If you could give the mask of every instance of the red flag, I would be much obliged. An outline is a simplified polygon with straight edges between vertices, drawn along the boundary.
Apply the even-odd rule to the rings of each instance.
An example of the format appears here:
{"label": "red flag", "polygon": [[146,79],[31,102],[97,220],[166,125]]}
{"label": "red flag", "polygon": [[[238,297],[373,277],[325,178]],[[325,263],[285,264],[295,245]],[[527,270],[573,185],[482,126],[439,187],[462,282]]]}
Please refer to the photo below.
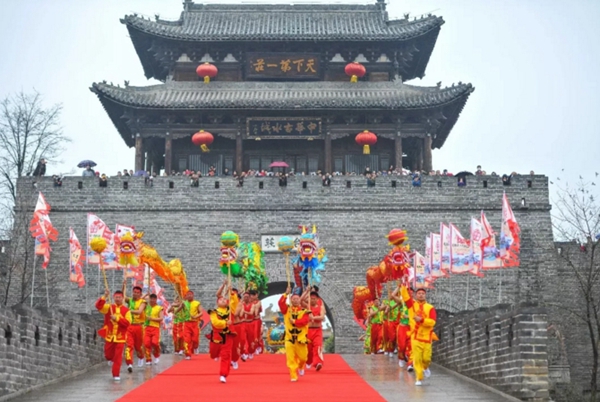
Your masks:
{"label": "red flag", "polygon": [[45,256],[41,268],[46,269],[49,263],[51,250],[50,241],[56,241],[58,238],[58,231],[53,226],[49,217],[50,206],[46,201],[42,193],[40,192],[34,213],[30,225],[30,231],[35,240],[35,254]]}
{"label": "red flag", "polygon": [[70,282],[77,283],[80,288],[85,286],[85,281],[82,268],[84,261],[84,257],[83,250],[74,231],[70,227],[70,236],[69,240],[70,248]]}
{"label": "red flag", "polygon": [[518,267],[520,264],[519,256],[520,250],[520,229],[505,193],[504,192],[502,203],[502,227],[500,237],[500,255],[503,267]]}

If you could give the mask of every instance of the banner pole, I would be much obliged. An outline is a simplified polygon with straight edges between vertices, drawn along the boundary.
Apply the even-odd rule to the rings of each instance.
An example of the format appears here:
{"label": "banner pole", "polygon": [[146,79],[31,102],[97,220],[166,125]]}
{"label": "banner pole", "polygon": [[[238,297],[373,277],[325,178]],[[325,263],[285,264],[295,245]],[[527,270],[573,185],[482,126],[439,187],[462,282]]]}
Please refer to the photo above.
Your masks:
{"label": "banner pole", "polygon": [[480,277],[479,280],[479,308],[483,307],[482,306],[482,282],[484,278],[482,277]]}
{"label": "banner pole", "polygon": [[34,293],[35,281],[35,269],[37,260],[37,256],[38,255],[34,254],[33,264],[32,277],[32,285],[31,296],[30,307],[33,308]]}
{"label": "banner pole", "polygon": [[466,294],[465,305],[465,310],[468,310],[469,291],[470,279],[470,274],[466,274],[468,275],[467,278]]}
{"label": "banner pole", "polygon": [[44,269],[45,274],[46,290],[47,307],[49,310],[50,305],[49,298],[49,291],[48,280],[47,269],[48,268]]}
{"label": "banner pole", "polygon": [[503,274],[502,269],[500,269],[499,284],[498,302],[499,304],[501,303],[502,295],[502,278]]}

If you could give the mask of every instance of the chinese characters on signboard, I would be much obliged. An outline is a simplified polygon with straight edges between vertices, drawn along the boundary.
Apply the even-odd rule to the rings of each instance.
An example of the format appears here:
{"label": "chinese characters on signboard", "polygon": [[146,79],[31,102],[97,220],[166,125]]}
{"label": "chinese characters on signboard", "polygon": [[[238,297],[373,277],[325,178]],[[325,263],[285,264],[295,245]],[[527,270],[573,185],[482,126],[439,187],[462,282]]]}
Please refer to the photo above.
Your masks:
{"label": "chinese characters on signboard", "polygon": [[246,74],[247,78],[278,79],[284,78],[287,79],[320,79],[319,62],[319,54],[276,53],[247,53]]}
{"label": "chinese characters on signboard", "polygon": [[321,118],[248,118],[247,123],[248,136],[259,137],[288,136],[316,137],[321,134]]}
{"label": "chinese characters on signboard", "polygon": [[289,237],[293,239],[295,247],[299,244],[300,235],[293,235],[289,236],[281,235],[261,235],[261,247],[263,252],[268,253],[274,253],[279,252],[278,245],[280,238],[285,237]]}

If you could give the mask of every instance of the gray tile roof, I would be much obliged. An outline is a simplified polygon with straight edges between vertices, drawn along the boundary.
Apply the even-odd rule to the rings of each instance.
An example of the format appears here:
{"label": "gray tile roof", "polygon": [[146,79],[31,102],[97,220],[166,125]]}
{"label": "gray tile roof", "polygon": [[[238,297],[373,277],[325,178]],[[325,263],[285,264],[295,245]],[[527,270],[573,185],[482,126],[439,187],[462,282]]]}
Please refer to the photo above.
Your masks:
{"label": "gray tile roof", "polygon": [[126,16],[121,20],[131,30],[137,30],[155,36],[177,40],[207,42],[222,41],[308,41],[394,41],[411,39],[438,29],[444,22],[441,17],[431,16],[412,21],[404,19],[398,20],[389,20],[382,3],[369,5],[325,5],[321,4],[301,5],[268,5],[246,4],[229,5],[209,4],[189,4],[178,21],[149,20],[135,15]]}
{"label": "gray tile roof", "polygon": [[474,89],[471,84],[461,84],[447,88],[429,87],[419,87],[396,82],[299,82],[295,83],[285,82],[270,83],[258,82],[222,82],[214,81],[207,85],[201,82],[180,82],[170,81],[164,84],[145,87],[118,87],[103,83],[94,83],[91,90],[103,100],[108,100],[127,106],[144,108],[189,110],[204,109],[276,109],[283,110],[348,109],[396,109],[400,110],[421,109],[443,106],[469,95]]}

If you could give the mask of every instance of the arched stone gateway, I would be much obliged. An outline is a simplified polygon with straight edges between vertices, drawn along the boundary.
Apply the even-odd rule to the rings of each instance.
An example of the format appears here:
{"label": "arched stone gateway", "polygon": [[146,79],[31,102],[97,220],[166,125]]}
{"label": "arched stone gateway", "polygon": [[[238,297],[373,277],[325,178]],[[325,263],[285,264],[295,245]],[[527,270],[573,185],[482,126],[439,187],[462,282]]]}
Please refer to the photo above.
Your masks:
{"label": "arched stone gateway", "polygon": [[[260,299],[263,300],[270,296],[279,295],[283,294],[286,290],[287,286],[287,282],[272,282],[268,284],[267,293],[260,295]],[[331,309],[329,307],[327,302],[321,293],[319,292],[322,299],[324,303],[326,310],[326,315],[332,327],[332,330],[335,331],[335,326],[333,317]],[[266,306],[263,305],[264,310]]]}

